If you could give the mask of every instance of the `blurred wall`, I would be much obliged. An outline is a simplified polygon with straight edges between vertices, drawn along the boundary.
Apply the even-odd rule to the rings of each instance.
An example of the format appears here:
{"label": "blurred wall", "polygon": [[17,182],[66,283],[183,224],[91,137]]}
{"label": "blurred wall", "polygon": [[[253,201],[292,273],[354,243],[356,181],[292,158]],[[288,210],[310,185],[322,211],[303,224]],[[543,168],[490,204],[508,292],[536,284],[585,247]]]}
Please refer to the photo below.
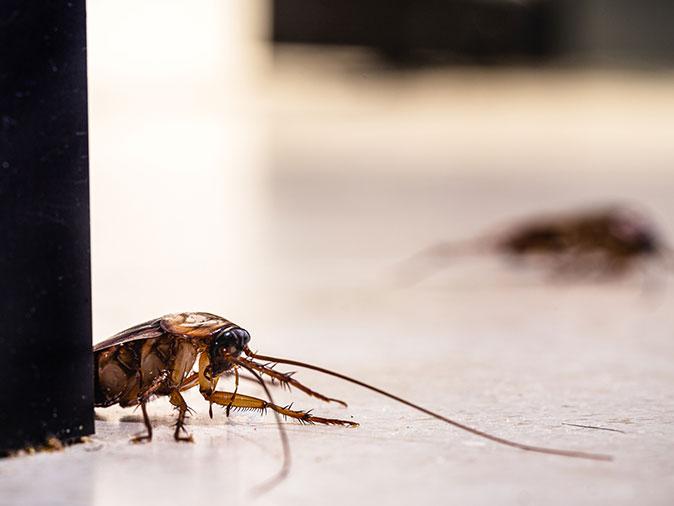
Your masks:
{"label": "blurred wall", "polygon": [[638,2],[627,0],[594,0],[588,1],[568,0],[560,3],[560,22],[564,28],[560,33],[560,44],[565,54],[579,56],[587,62],[615,64],[664,64],[671,65],[674,61],[674,2],[667,0],[649,0]]}

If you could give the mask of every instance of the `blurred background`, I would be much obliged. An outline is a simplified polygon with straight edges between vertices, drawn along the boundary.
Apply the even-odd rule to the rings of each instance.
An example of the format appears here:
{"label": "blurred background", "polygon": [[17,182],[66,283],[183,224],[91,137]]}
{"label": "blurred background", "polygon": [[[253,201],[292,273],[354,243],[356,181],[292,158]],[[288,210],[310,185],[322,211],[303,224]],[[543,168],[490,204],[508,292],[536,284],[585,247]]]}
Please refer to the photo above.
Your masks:
{"label": "blurred background", "polygon": [[[91,0],[88,7],[95,335],[102,339],[124,325],[158,313],[187,309],[210,309],[262,327],[266,335],[277,334],[278,325],[296,325],[286,305],[311,306],[331,297],[327,285],[372,286],[374,281],[384,284],[389,265],[438,240],[473,236],[487,227],[525,214],[619,201],[643,205],[663,222],[671,192],[674,37],[670,28],[674,10],[670,2],[481,1],[337,2],[300,0],[256,1],[142,2]],[[340,298],[339,304],[351,304],[352,297]]]}
{"label": "blurred background", "polygon": [[[312,487],[343,490],[325,501],[358,501],[373,490],[388,502],[444,498],[491,505],[496,496],[512,504],[610,501],[666,504],[672,497],[673,344],[671,296],[643,297],[641,280],[555,286],[535,274],[512,271],[496,260],[468,259],[408,288],[395,284],[398,263],[437,241],[466,238],[527,215],[623,201],[647,210],[665,237],[673,235],[674,4],[666,1],[347,0],[197,0],[89,0],[88,15],[93,301],[96,342],[128,326],[171,311],[213,311],[250,330],[253,349],[312,361],[356,375],[489,430],[518,439],[619,454],[625,457],[611,468],[534,458],[487,445],[378,399],[312,375],[311,383],[350,400],[354,417],[365,424],[360,432],[290,429],[297,464],[288,482],[279,488],[277,499],[302,499]],[[278,456],[246,457],[251,442],[236,440],[234,456],[220,465],[247,469],[246,482],[259,482],[273,469]],[[100,460],[95,494],[100,504],[119,492],[117,477],[135,483],[133,473]],[[273,421],[251,417],[265,446],[276,448]],[[568,429],[561,422],[605,424],[632,435]],[[163,460],[156,446],[152,458],[139,456],[156,479],[163,475]],[[182,472],[189,485],[201,484],[203,469],[194,459]],[[125,443],[129,430],[122,434],[114,421],[98,425],[98,432]],[[198,441],[205,421],[203,402],[193,401],[201,416],[190,428]],[[159,486],[159,495],[189,493]],[[320,406],[322,413],[344,416],[334,408]],[[495,480],[489,488],[480,485],[485,475]],[[195,487],[190,493],[212,493]]]}

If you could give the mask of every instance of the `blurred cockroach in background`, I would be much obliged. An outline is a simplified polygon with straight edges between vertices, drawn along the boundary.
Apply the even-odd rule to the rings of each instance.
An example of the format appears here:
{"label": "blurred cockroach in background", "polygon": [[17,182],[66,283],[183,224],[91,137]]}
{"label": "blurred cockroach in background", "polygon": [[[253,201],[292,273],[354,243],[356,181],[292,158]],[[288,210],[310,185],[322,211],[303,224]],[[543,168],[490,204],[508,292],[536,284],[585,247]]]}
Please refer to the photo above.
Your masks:
{"label": "blurred cockroach in background", "polygon": [[[252,352],[248,347],[250,336],[246,330],[219,316],[202,312],[188,312],[163,316],[130,328],[94,346],[95,382],[95,407],[105,407],[117,404],[123,407],[140,405],[147,433],[133,437],[134,442],[152,440],[152,428],[146,408],[146,403],[156,396],[167,396],[178,412],[174,435],[175,440],[193,442],[192,437],[186,434],[185,421],[190,409],[181,393],[196,386],[210,405],[217,404],[224,407],[228,417],[231,410],[272,410],[277,420],[284,451],[284,464],[278,475],[265,485],[266,489],[288,474],[290,463],[289,445],[279,415],[304,423],[357,427],[355,422],[315,416],[309,411],[300,411],[276,405],[262,376],[266,376],[288,387],[294,387],[308,395],[327,402],[346,403],[323,395],[303,385],[290,374],[277,371],[272,368],[277,364],[293,365],[324,373],[361,386],[477,436],[505,445],[527,451],[592,460],[612,460],[606,455],[542,447],[519,443],[490,434],[455,421],[385,391],[344,375],[316,366],[297,361],[266,356]],[[267,401],[238,392],[240,369],[252,376],[265,390]],[[215,390],[219,379],[227,375],[234,376],[234,387],[232,392]],[[197,371],[193,371],[194,363],[198,363]]]}
{"label": "blurred cockroach in background", "polygon": [[659,261],[671,267],[671,252],[658,233],[654,224],[641,213],[629,207],[615,205],[564,214],[532,217],[469,240],[439,243],[418,253],[403,263],[400,276],[406,284],[417,282],[437,271],[451,266],[449,259],[464,256],[491,254],[501,255],[509,259],[540,266],[555,277],[567,279],[615,279],[631,273],[647,262]]}

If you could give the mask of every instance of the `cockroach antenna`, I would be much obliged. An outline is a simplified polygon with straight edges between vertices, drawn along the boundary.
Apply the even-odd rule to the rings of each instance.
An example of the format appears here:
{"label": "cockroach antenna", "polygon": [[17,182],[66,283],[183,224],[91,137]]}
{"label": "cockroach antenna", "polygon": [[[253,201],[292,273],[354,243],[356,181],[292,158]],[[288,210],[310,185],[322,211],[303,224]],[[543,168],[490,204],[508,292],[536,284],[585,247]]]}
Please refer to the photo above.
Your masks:
{"label": "cockroach antenna", "polygon": [[[490,434],[453,420],[407,400],[378,388],[340,373],[317,366],[298,361],[257,354],[253,352],[246,346],[243,350],[245,354],[254,359],[262,360],[301,367],[323,373],[363,387],[408,406],[414,409],[451,425],[465,431],[500,444],[526,451],[576,458],[600,461],[612,461],[613,457],[609,455],[551,448],[530,445],[517,442]],[[243,364],[250,361],[239,358],[237,363]]]}
{"label": "cockroach antenna", "polygon": [[[283,453],[283,463],[281,468],[277,474],[266,481],[256,486],[254,490],[255,494],[260,495],[267,492],[276,486],[288,476],[291,464],[291,458],[288,438],[280,419],[279,413],[273,411],[274,416],[276,421],[282,443]],[[247,365],[236,360],[235,363],[246,369],[252,374],[262,387],[271,405],[274,405],[273,398],[269,389],[259,374]],[[266,407],[260,411],[263,413],[266,411]]]}

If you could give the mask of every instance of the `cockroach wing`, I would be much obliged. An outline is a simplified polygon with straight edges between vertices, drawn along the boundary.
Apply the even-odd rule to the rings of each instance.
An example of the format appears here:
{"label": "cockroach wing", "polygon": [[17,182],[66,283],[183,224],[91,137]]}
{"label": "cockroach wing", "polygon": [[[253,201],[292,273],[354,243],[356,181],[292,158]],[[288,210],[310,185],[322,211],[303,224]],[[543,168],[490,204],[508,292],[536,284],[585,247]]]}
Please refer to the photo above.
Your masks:
{"label": "cockroach wing", "polygon": [[202,312],[186,312],[166,315],[140,324],[123,331],[95,345],[93,351],[95,352],[121,344],[134,341],[156,338],[168,334],[186,337],[197,338],[208,337],[225,327],[236,327],[236,325],[221,317],[213,314]]}
{"label": "cockroach wing", "polygon": [[167,315],[160,319],[160,326],[165,332],[186,337],[199,338],[209,337],[218,331],[226,327],[237,327],[233,323],[219,316],[213,314],[202,312],[187,312]]}
{"label": "cockroach wing", "polygon": [[133,341],[156,338],[166,334],[160,323],[163,318],[156,318],[156,319],[145,322],[125,330],[95,345],[93,351],[95,352],[121,344]]}

